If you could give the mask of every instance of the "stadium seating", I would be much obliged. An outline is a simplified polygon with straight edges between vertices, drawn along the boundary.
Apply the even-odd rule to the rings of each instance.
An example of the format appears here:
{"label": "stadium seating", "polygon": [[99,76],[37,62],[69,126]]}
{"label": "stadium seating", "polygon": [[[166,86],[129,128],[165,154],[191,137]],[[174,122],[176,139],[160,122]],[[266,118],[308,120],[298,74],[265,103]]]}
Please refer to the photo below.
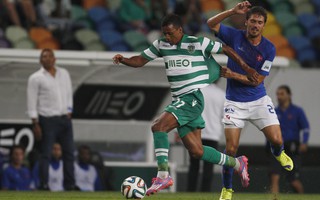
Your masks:
{"label": "stadium seating", "polygon": [[88,14],[90,18],[95,24],[99,24],[99,23],[104,21],[105,20],[109,19],[111,17],[111,13],[106,8],[102,7],[94,7],[89,10],[88,9]]}
{"label": "stadium seating", "polygon": [[[57,31],[48,30],[43,28],[32,28],[27,31],[20,27],[6,25],[0,29],[0,47],[5,48],[43,48],[48,47],[56,49],[99,51],[109,50],[110,51],[140,51],[147,47],[155,40],[161,36],[160,30],[152,30],[141,33],[135,30],[124,30],[122,26],[118,22],[117,11],[121,4],[121,0],[114,0],[110,1],[100,0],[83,0],[82,2],[72,5],[70,18],[72,22],[71,30],[64,32],[63,30]],[[268,10],[268,20],[264,29],[264,36],[268,38],[275,44],[277,51],[277,55],[285,56],[289,58],[296,58],[300,60],[308,60],[304,54],[300,55],[301,53],[296,46],[291,46],[291,38],[302,37],[310,42],[320,40],[320,0],[256,0],[250,2],[255,5],[260,5],[264,7]],[[199,0],[202,11],[203,22],[196,36],[205,36],[211,39],[216,39],[206,24],[206,20],[224,10],[232,8],[242,0]],[[245,28],[240,26],[245,20],[243,16],[235,16],[224,21],[224,24],[240,28]],[[316,50],[316,54],[320,54],[320,48],[315,47],[317,43],[313,43],[313,49],[307,52]],[[173,9],[173,1],[169,1],[169,6]],[[289,45],[284,43],[286,37],[289,41]]]}
{"label": "stadium seating", "polygon": [[88,10],[94,7],[105,7],[106,5],[106,1],[104,0],[85,0],[81,1],[83,2],[83,7],[87,10]]}
{"label": "stadium seating", "polygon": [[202,12],[205,12],[213,10],[223,10],[224,8],[224,3],[220,0],[214,0],[216,1],[208,0],[200,0],[200,1]]}
{"label": "stadium seating", "polygon": [[147,36],[147,39],[149,43],[150,44],[154,43],[153,42],[161,37],[161,32],[157,30],[152,30],[154,31],[150,31]]}
{"label": "stadium seating", "polygon": [[96,50],[97,51],[101,51],[105,50],[105,49],[104,45],[100,42],[100,38],[98,34],[92,30],[90,29],[81,29],[75,32],[75,38],[81,43],[85,50],[92,51]]}
{"label": "stadium seating", "polygon": [[147,42],[146,36],[141,33],[137,31],[128,31],[124,33],[124,38],[125,42],[135,51],[139,51],[137,52],[144,50],[144,49],[149,47],[148,40]]}
{"label": "stadium seating", "polygon": [[29,34],[30,38],[35,44],[38,49],[48,48],[55,49],[60,49],[60,45],[58,41],[54,38],[51,32],[45,28],[41,27],[34,27],[30,29]]}
{"label": "stadium seating", "polygon": [[28,34],[26,30],[18,26],[9,26],[5,31],[5,35],[8,40],[12,43],[18,42],[20,40],[24,40],[22,39],[28,38]]}
{"label": "stadium seating", "polygon": [[119,43],[123,42],[123,38],[122,34],[116,31],[111,30],[109,31],[100,32],[100,36],[103,43],[110,47],[110,46],[117,45],[115,44]]}

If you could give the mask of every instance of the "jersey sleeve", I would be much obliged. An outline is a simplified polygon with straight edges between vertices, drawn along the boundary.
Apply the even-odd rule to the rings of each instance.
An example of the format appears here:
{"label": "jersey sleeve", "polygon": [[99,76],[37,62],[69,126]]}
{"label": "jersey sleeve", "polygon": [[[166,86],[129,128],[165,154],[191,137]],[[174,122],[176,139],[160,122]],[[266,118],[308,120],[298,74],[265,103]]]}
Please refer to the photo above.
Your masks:
{"label": "jersey sleeve", "polygon": [[202,46],[202,50],[205,57],[208,58],[213,54],[223,53],[222,52],[222,43],[215,41],[213,41],[205,37],[203,39]]}
{"label": "jersey sleeve", "polygon": [[273,61],[275,57],[276,54],[275,47],[272,45],[270,48],[269,52],[266,57],[265,60],[260,69],[257,70],[258,73],[264,76],[268,76],[270,71],[272,67]]}
{"label": "jersey sleeve", "polygon": [[219,38],[225,43],[229,46],[234,46],[232,45],[234,42],[235,37],[236,39],[235,35],[239,34],[239,30],[236,29],[228,26],[226,26],[222,24],[220,24],[220,28],[218,33],[217,36]]}
{"label": "jersey sleeve", "polygon": [[306,116],[304,111],[302,110],[304,109],[300,109],[299,114],[299,119],[298,117],[299,122],[298,120],[300,131],[301,129],[303,133],[302,137],[302,141],[303,143],[307,143],[309,138],[309,134],[310,130],[309,123]]}
{"label": "jersey sleeve", "polygon": [[161,57],[161,55],[159,49],[159,40],[155,40],[157,41],[154,41],[152,45],[147,49],[142,52],[141,55],[142,56],[148,60],[150,61],[155,59],[159,57]]}

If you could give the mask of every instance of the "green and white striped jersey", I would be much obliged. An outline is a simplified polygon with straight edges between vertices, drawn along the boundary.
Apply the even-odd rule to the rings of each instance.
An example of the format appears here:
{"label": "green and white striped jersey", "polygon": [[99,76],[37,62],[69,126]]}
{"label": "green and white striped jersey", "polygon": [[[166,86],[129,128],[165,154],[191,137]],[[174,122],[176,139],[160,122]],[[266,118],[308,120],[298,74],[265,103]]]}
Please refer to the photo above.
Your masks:
{"label": "green and white striped jersey", "polygon": [[176,45],[172,45],[164,39],[159,39],[153,42],[153,44],[141,54],[145,58],[151,61],[159,57],[163,57],[165,64],[167,77],[171,87],[171,92],[173,97],[177,97],[189,93],[206,86],[210,83],[208,64],[210,61],[210,66],[220,67],[218,63],[212,58],[212,54],[222,52],[222,45],[220,42],[212,41],[205,37],[197,37],[184,35],[181,41]]}

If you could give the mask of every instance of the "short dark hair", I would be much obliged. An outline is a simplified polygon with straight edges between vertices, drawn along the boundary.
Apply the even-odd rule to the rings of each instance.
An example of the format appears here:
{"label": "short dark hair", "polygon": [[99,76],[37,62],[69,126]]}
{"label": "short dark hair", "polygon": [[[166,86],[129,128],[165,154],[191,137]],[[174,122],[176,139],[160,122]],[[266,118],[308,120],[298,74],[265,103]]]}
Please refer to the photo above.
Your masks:
{"label": "short dark hair", "polygon": [[171,24],[176,28],[182,27],[183,25],[181,17],[175,14],[169,14],[165,16],[162,20],[161,26],[163,27],[171,25]]}
{"label": "short dark hair", "polygon": [[54,56],[54,53],[52,49],[48,48],[43,48],[45,49],[42,49],[40,56],[41,58],[42,56],[45,52],[51,52]]}
{"label": "short dark hair", "polygon": [[282,85],[278,87],[278,90],[281,89],[285,90],[290,96],[292,94],[291,91],[290,87],[287,85]]}
{"label": "short dark hair", "polygon": [[246,19],[248,20],[251,16],[251,15],[255,14],[260,15],[264,17],[264,21],[266,24],[267,18],[267,12],[263,7],[259,6],[255,6],[251,8],[246,14]]}

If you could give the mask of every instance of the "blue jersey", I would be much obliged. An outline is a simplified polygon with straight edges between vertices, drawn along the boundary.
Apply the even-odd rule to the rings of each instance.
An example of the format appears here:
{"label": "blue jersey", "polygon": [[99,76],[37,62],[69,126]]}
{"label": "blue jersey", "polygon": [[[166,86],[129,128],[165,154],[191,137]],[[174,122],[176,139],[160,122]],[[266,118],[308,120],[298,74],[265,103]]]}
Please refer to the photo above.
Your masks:
{"label": "blue jersey", "polygon": [[303,133],[303,137],[302,141],[303,143],[307,143],[309,136],[309,124],[303,109],[295,105],[291,104],[287,109],[283,111],[278,106],[275,110],[278,116],[282,133],[282,135],[284,142],[292,141],[296,141],[300,142],[300,136],[301,130]]}
{"label": "blue jersey", "polygon": [[[275,47],[270,41],[263,37],[259,45],[255,46],[248,41],[246,37],[246,32],[242,30],[238,30],[230,27],[225,26],[221,24],[219,32],[217,36],[226,44],[235,50],[239,55],[248,65],[256,70],[260,74],[264,76],[268,76],[275,56]],[[226,99],[238,102],[248,102],[257,100],[266,95],[266,91],[264,86],[264,82],[257,86],[253,86],[247,85],[235,80],[231,79],[227,79]],[[231,69],[231,70],[240,74],[247,74],[236,62],[229,58],[228,57],[227,67]]]}
{"label": "blue jersey", "polygon": [[24,167],[22,167],[19,169],[14,168],[12,165],[10,165],[3,171],[2,176],[2,188],[4,188],[10,190],[30,190],[31,188],[32,181],[31,174],[28,168]]}

